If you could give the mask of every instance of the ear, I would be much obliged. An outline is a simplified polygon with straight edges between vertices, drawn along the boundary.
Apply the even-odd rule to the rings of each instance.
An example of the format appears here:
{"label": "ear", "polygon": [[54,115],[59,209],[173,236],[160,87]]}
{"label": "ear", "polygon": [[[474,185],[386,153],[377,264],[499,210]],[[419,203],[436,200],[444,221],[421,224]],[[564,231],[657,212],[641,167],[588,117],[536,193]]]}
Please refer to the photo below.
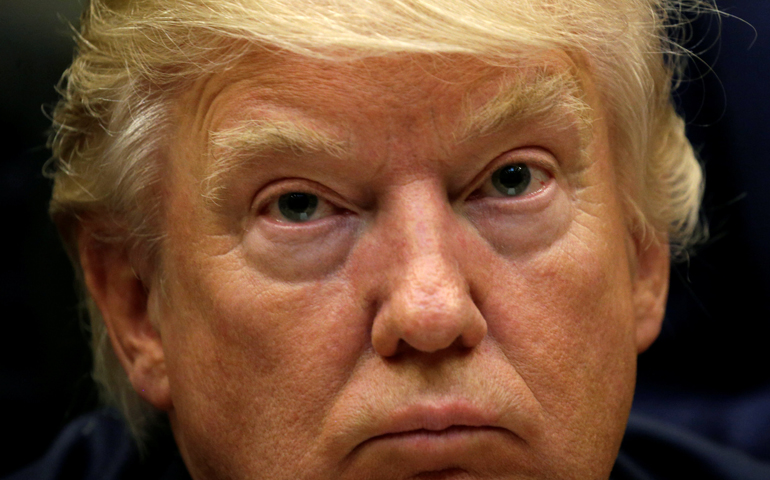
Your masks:
{"label": "ear", "polygon": [[87,288],[101,313],[110,337],[112,346],[133,387],[142,398],[160,410],[169,411],[172,406],[161,338],[151,321],[149,311],[149,290],[133,270],[126,247],[120,244],[99,241],[88,227],[81,227],[78,233],[78,251]]}
{"label": "ear", "polygon": [[668,242],[664,239],[656,239],[651,242],[642,242],[636,241],[634,246],[635,250],[636,262],[633,281],[633,298],[636,323],[636,341],[638,354],[645,351],[659,335],[665,311],[668,292],[670,267],[670,256]]}

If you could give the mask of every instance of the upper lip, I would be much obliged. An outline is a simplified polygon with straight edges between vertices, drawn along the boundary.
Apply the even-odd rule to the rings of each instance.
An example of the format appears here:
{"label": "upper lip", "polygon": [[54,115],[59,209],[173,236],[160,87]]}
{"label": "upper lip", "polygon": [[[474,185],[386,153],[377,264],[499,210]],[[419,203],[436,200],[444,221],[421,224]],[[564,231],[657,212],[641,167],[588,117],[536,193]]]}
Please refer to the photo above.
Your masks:
{"label": "upper lip", "polygon": [[479,427],[499,427],[499,415],[493,411],[475,406],[468,402],[458,401],[445,401],[413,404],[393,412],[379,425],[373,438],[385,435],[403,433],[420,430],[435,431],[441,431],[456,426]]}

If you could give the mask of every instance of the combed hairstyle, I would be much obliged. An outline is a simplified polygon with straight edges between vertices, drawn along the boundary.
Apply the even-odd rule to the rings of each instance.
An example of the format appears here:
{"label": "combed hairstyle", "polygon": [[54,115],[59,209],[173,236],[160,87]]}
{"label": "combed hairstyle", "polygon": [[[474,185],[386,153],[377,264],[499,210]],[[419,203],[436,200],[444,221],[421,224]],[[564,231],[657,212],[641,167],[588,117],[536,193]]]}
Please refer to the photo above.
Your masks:
{"label": "combed hairstyle", "polygon": [[[702,173],[672,102],[671,92],[679,76],[686,54],[680,45],[687,17],[715,7],[705,0],[144,0],[90,0],[82,16],[76,55],[60,86],[61,99],[54,111],[54,132],[49,140],[54,154],[48,170],[54,181],[50,210],[82,281],[76,234],[81,221],[100,226],[95,231],[99,241],[120,243],[139,264],[136,271],[152,271],[163,243],[163,200],[159,189],[173,102],[194,80],[225,70],[246,53],[267,49],[333,61],[407,53],[440,55],[467,54],[502,66],[545,51],[558,50],[586,60],[608,113],[613,150],[629,227],[648,241],[669,241],[675,257],[698,240]],[[101,315],[83,288],[90,316],[95,377],[107,402],[121,409],[140,445],[154,421],[162,417],[136,395],[112,349]]]}

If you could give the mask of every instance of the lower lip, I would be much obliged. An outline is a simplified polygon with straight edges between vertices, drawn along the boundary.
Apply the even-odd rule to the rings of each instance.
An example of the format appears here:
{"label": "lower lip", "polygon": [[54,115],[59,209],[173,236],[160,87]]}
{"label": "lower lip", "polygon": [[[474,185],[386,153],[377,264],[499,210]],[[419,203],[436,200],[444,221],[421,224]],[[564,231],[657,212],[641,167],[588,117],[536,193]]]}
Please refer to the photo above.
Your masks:
{"label": "lower lip", "polygon": [[503,428],[489,427],[453,426],[446,429],[437,431],[431,430],[416,430],[382,435],[371,439],[361,446],[368,444],[390,450],[400,451],[404,453],[415,452],[422,455],[441,454],[466,454],[480,448],[489,448],[489,441],[499,442],[502,436],[510,438],[515,435]]}

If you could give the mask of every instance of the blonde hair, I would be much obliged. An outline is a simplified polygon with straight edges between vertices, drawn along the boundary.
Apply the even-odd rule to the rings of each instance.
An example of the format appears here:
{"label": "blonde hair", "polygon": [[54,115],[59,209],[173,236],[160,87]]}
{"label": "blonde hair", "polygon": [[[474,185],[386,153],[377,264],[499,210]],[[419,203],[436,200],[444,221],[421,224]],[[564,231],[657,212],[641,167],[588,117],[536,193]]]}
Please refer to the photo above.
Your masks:
{"label": "blonde hair", "polygon": [[[671,103],[671,91],[683,60],[675,35],[687,14],[713,8],[706,1],[642,0],[91,0],[82,16],[77,55],[63,78],[60,101],[54,113],[53,156],[51,167],[54,185],[50,209],[76,266],[80,271],[75,234],[77,224],[85,218],[99,219],[101,241],[118,242],[152,265],[163,237],[162,200],[156,188],[160,179],[173,99],[195,79],[222,70],[249,51],[263,47],[312,57],[339,60],[404,52],[435,54],[468,54],[498,63],[519,58],[527,52],[558,49],[587,59],[610,114],[614,149],[630,226],[649,238],[667,238],[675,255],[698,240],[702,172],[684,132],[684,124]],[[135,394],[111,347],[101,314],[85,293],[91,319],[95,367],[93,376],[102,387],[107,401],[121,408],[136,438],[141,439],[157,414]]]}

